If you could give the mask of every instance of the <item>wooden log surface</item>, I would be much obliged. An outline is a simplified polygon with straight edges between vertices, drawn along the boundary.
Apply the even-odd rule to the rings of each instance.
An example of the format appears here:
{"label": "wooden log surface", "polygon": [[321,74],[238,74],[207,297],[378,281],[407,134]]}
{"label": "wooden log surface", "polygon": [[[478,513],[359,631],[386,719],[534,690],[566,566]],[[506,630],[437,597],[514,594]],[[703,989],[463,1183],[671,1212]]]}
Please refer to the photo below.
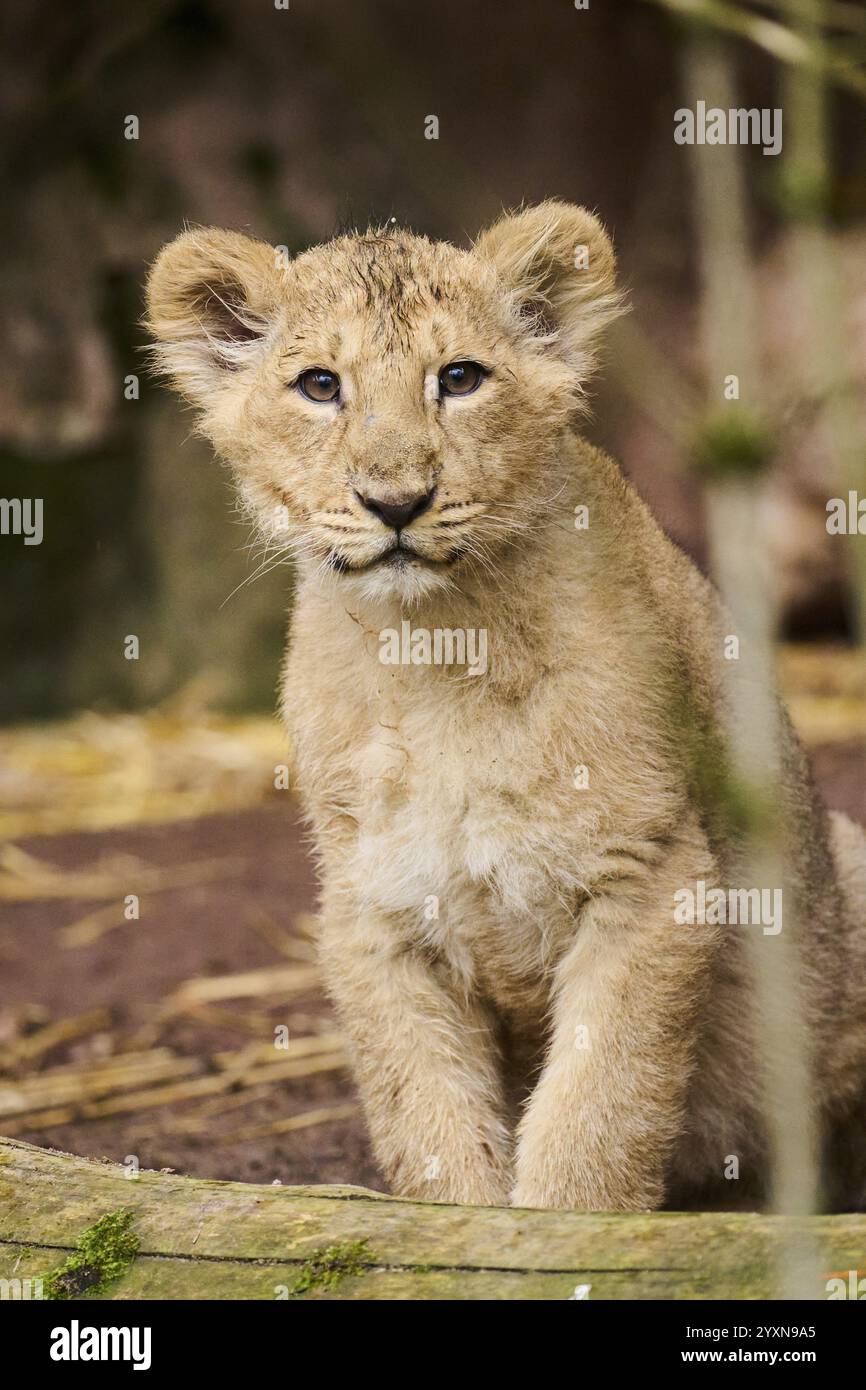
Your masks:
{"label": "wooden log surface", "polygon": [[[78,1158],[11,1139],[0,1139],[0,1280],[48,1279],[78,1246],[84,1234],[109,1213],[127,1210],[138,1248],[133,1260],[110,1286],[87,1296],[120,1299],[573,1299],[762,1299],[774,1297],[774,1267],[782,1235],[779,1219],[756,1214],[706,1213],[600,1214],[459,1206],[403,1200],[354,1187],[281,1187],[201,1180],[145,1170],[130,1178],[121,1166]],[[814,1296],[825,1298],[824,1281],[836,1273],[862,1269],[866,1260],[866,1215],[812,1217],[810,1227],[823,1261]]]}

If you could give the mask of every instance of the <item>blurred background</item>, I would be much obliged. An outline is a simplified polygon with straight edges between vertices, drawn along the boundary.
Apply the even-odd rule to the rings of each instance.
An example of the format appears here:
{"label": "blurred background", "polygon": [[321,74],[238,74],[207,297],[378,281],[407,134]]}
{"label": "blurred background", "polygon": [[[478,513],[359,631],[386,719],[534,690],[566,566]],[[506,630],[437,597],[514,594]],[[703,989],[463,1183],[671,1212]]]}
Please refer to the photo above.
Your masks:
{"label": "blurred background", "polygon": [[[504,207],[555,196],[595,207],[613,234],[633,312],[612,333],[587,432],[616,455],[667,531],[701,564],[708,564],[706,490],[724,467],[759,473],[781,675],[829,801],[864,819],[863,539],[828,534],[827,501],[866,487],[866,12],[860,4],[797,0],[768,4],[646,0],[485,4],[472,0],[423,5],[387,0],[165,0],[42,7],[6,0],[3,24],[2,140],[5,174],[0,302],[5,353],[0,382],[0,497],[45,499],[42,545],[0,535],[0,757],[0,1068],[0,1130],[66,1148],[223,1177],[377,1183],[306,931],[315,893],[288,786],[290,754],[271,715],[292,579],[283,567],[251,583],[257,561],[224,472],[192,433],[190,415],[146,374],[139,323],[147,263],[187,222],[236,227],[297,251],[342,229],[388,219],[464,244]],[[688,148],[674,143],[674,112],[699,97],[709,103],[784,110],[782,153],[739,146],[714,190]],[[739,374],[742,403],[734,435],[718,428],[725,321],[733,310],[728,371]]]}

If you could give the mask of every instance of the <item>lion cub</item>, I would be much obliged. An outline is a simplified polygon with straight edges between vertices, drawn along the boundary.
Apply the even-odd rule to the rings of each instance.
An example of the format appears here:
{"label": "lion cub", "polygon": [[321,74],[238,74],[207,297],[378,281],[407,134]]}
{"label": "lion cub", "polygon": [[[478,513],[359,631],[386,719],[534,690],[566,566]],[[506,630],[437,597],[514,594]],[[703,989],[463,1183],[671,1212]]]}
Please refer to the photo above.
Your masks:
{"label": "lion cub", "polygon": [[[760,1191],[766,1151],[743,941],[753,926],[677,922],[678,894],[737,886],[736,846],[701,799],[694,749],[709,758],[726,726],[719,696],[724,626],[714,590],[664,535],[613,463],[574,432],[599,330],[618,312],[612,247],[598,220],[580,208],[551,201],[500,220],[467,251],[392,228],[341,237],[284,265],[272,247],[225,230],[189,230],[162,251],[148,279],[148,315],[159,366],[198,410],[201,430],[234,469],[241,496],[272,544],[295,556],[299,579],[281,700],[322,878],[321,960],[347,1038],[377,1158],[395,1193],[447,1201],[609,1209],[651,1208],[705,1191],[737,1154],[742,1177]],[[821,810],[794,734],[786,733],[785,792],[791,844],[804,880],[804,997],[815,1085],[836,1167],[850,1172],[836,1193],[849,1206],[863,1198],[857,1114],[866,1074],[866,838],[852,823]]]}

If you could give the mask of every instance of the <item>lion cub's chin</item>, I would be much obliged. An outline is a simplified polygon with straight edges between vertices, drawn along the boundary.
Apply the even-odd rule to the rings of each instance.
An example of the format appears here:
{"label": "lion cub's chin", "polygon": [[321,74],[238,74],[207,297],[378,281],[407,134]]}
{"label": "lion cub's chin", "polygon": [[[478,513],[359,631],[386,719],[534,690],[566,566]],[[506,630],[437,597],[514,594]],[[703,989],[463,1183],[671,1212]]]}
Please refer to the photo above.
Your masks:
{"label": "lion cub's chin", "polygon": [[453,581],[447,569],[433,566],[421,559],[400,555],[389,557],[360,572],[347,571],[340,576],[340,583],[349,587],[363,598],[373,600],[396,600],[405,605],[415,604],[431,595],[453,587]]}

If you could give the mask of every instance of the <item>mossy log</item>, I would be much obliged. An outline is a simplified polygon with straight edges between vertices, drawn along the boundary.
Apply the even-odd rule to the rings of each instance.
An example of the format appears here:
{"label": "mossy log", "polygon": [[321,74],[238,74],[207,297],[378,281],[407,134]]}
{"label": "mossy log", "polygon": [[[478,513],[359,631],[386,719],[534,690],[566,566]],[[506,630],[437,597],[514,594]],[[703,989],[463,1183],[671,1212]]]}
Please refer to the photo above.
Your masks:
{"label": "mossy log", "polygon": [[[0,1139],[0,1280],[41,1280],[54,1297],[66,1279],[66,1296],[123,1299],[556,1299],[772,1299],[782,1232],[778,1219],[755,1214],[711,1213],[594,1214],[458,1206],[403,1200],[355,1187],[283,1187],[200,1180],[147,1170],[129,1178],[122,1167],[44,1150],[13,1139]],[[821,1279],[862,1266],[866,1239],[866,1215],[813,1218],[809,1226],[822,1255]],[[82,1268],[82,1252],[95,1249],[97,1231],[118,1227],[134,1238],[134,1256],[120,1261],[109,1251],[112,1278],[101,1286],[96,1270],[79,1287],[63,1269]],[[827,1297],[821,1281],[815,1297]]]}

